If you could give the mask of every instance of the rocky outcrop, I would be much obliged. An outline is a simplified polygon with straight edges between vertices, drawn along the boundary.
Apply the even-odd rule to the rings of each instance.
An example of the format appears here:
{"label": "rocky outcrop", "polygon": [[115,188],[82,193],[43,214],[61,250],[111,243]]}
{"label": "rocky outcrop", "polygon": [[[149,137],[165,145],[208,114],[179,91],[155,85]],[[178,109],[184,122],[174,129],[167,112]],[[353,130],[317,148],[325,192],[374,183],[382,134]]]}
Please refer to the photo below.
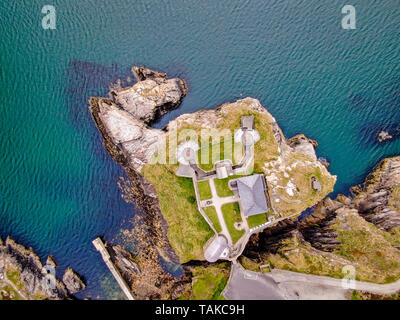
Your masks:
{"label": "rocky outcrop", "polygon": [[159,73],[146,68],[138,67],[133,67],[132,71],[138,81],[134,86],[126,88],[122,88],[118,86],[113,86],[110,92],[110,99],[100,98],[91,98],[90,103],[90,109],[96,123],[106,141],[106,146],[108,150],[114,149],[118,153],[117,157],[119,162],[124,161],[131,168],[138,172],[140,172],[143,165],[149,162],[159,149],[163,142],[164,131],[148,127],[149,124],[157,120],[163,115],[169,111],[179,106],[183,98],[187,92],[186,83],[181,79],[167,79],[166,73]]}
{"label": "rocky outcrop", "polygon": [[125,279],[132,279],[137,276],[141,273],[139,268],[136,262],[134,261],[135,259],[131,253],[127,250],[120,246],[110,246],[109,251],[111,258],[116,266],[119,270]]}
{"label": "rocky outcrop", "polygon": [[[326,252],[330,253],[327,261],[333,265],[351,264],[333,252],[342,244],[338,239],[338,229],[351,232],[355,227],[354,222],[365,232],[371,232],[371,237],[382,237],[382,235],[371,229],[366,225],[362,225],[362,221],[367,221],[384,231],[389,231],[400,226],[400,156],[381,161],[367,177],[363,184],[352,188],[352,197],[340,195],[334,200],[326,198],[311,209],[307,216],[300,220],[286,219],[257,235],[252,236],[244,252],[245,256],[259,263],[263,262],[263,257],[284,252],[299,253],[299,247],[292,244],[296,242],[302,245],[302,249],[307,253],[326,257]],[[353,254],[361,254],[355,246]],[[287,242],[288,238],[297,240]]]}
{"label": "rocky outcrop", "polygon": [[380,132],[378,136],[378,141],[381,142],[389,141],[389,140],[393,139],[393,136],[389,134],[389,132],[383,130],[383,131]]}
{"label": "rocky outcrop", "polygon": [[370,175],[368,175],[363,185],[357,186],[351,189],[354,195],[352,204],[365,219],[380,228],[387,231],[400,225],[400,192],[399,188],[400,182],[400,157],[394,157],[383,160],[379,163]]}
{"label": "rocky outcrop", "polygon": [[113,87],[110,92],[110,96],[114,102],[129,113],[136,119],[148,124],[156,120],[169,111],[179,106],[183,98],[187,92],[187,88],[185,82],[181,79],[177,78],[171,79],[167,79],[167,74],[158,72],[142,67],[133,67],[132,71],[138,81],[134,86],[126,88]]}
{"label": "rocky outcrop", "polygon": [[4,244],[0,238],[0,285],[2,281],[15,282],[16,278],[9,278],[8,273],[16,274],[23,287],[20,291],[21,298],[30,299],[68,299],[70,298],[63,283],[56,278],[56,264],[52,258],[48,257],[46,265],[42,264],[40,259],[31,249],[27,249],[10,238],[7,238]]}
{"label": "rocky outcrop", "polygon": [[73,269],[68,268],[65,272],[63,276],[62,280],[67,289],[70,294],[74,294],[85,289],[86,287],[85,283],[83,281],[77,273],[72,270]]}
{"label": "rocky outcrop", "polygon": [[317,157],[315,152],[315,148],[318,147],[318,142],[309,138],[308,138],[303,134],[299,134],[289,139],[288,142],[289,146],[293,148],[295,150],[301,153],[306,155],[315,161],[317,160]]}

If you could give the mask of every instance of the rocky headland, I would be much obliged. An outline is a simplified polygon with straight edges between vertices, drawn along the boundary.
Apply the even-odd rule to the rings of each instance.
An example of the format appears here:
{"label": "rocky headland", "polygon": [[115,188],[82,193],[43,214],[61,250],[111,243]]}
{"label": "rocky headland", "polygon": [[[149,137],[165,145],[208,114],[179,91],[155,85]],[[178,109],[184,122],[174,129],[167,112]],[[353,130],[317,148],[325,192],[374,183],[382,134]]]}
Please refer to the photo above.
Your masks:
{"label": "rocky headland", "polygon": [[261,265],[266,265],[270,268],[276,268],[342,278],[350,266],[355,273],[356,278],[365,281],[380,283],[389,283],[398,280],[400,276],[400,157],[393,157],[381,161],[367,177],[362,185],[356,186],[351,189],[351,196],[338,195],[336,199],[326,198],[313,208],[312,213],[300,221],[287,219],[255,236],[250,241],[244,253],[244,262],[248,267],[257,269]]}
{"label": "rocky headland", "polygon": [[[126,230],[125,237],[134,243],[132,252],[109,245],[112,257],[129,284],[135,297],[139,299],[166,299],[178,297],[184,293],[190,296],[190,288],[193,282],[193,267],[198,274],[210,267],[207,263],[198,265],[198,261],[204,260],[203,247],[212,234],[211,229],[199,213],[196,206],[193,188],[175,174],[177,166],[173,159],[180,133],[189,128],[199,133],[203,129],[226,129],[233,130],[239,126],[241,115],[253,114],[256,119],[256,125],[263,140],[256,146],[254,170],[265,174],[274,208],[273,219],[282,220],[287,217],[299,215],[305,209],[316,204],[332,191],[336,180],[327,169],[329,164],[316,156],[315,149],[317,142],[302,135],[287,140],[273,117],[256,99],[248,98],[225,104],[214,110],[200,111],[190,114],[184,114],[172,121],[162,130],[150,127],[151,124],[168,111],[178,107],[187,92],[187,87],[183,79],[168,79],[165,74],[140,67],[134,67],[132,71],[138,81],[133,87],[123,88],[119,85],[111,85],[109,98],[91,98],[89,102],[91,114],[102,136],[106,148],[114,159],[126,169],[129,179],[123,180],[120,184],[125,200],[134,202],[141,210],[141,214],[134,216],[134,230]],[[183,263],[184,276],[174,277],[165,271],[165,263]],[[178,137],[176,143],[169,138],[175,133]],[[167,162],[158,161],[162,155],[166,156]]]}
{"label": "rocky headland", "polygon": [[45,265],[43,265],[39,257],[34,253],[32,249],[27,249],[8,237],[4,243],[0,240],[0,299],[11,300],[49,300],[72,299],[72,294],[85,289],[85,284],[75,272],[70,269],[66,271],[61,282],[56,275],[56,270],[57,266],[54,260],[51,256],[48,257]]}
{"label": "rocky headland", "polygon": [[[240,260],[245,267],[256,271],[277,268],[342,278],[345,269],[354,268],[358,279],[380,283],[390,282],[400,278],[400,232],[399,205],[400,157],[383,160],[367,178],[364,184],[353,188],[351,197],[340,195],[335,199],[326,197],[333,189],[336,179],[328,170],[329,163],[324,159],[317,158],[315,150],[319,143],[301,134],[287,140],[273,117],[256,99],[248,98],[224,104],[216,109],[181,115],[161,130],[149,126],[170,110],[177,108],[187,92],[187,87],[183,79],[167,79],[166,74],[135,66],[132,70],[138,82],[133,87],[123,88],[118,84],[111,86],[109,98],[90,98],[90,110],[111,156],[125,168],[130,179],[121,180],[120,186],[126,201],[135,203],[142,211],[134,217],[134,230],[124,230],[125,239],[130,240],[131,253],[124,247],[107,245],[113,260],[138,299],[161,299],[218,297],[228,278],[229,263],[220,263],[211,264],[204,262],[203,246],[213,233],[198,212],[192,187],[175,175],[177,168],[175,156],[176,144],[180,142],[179,134],[188,128],[198,133],[204,129],[235,129],[242,115],[255,115],[255,127],[260,130],[261,141],[255,148],[254,171],[264,173],[268,187],[273,211],[270,215],[274,225],[252,236]],[[182,264],[183,275],[174,277],[166,271],[165,264]],[[199,293],[195,287],[208,285],[209,291],[215,290],[211,296]],[[301,219],[297,217],[306,209],[311,212]],[[169,138],[177,135],[177,143]],[[198,286],[194,285],[199,281],[203,283]],[[160,161],[165,156],[166,162]]]}

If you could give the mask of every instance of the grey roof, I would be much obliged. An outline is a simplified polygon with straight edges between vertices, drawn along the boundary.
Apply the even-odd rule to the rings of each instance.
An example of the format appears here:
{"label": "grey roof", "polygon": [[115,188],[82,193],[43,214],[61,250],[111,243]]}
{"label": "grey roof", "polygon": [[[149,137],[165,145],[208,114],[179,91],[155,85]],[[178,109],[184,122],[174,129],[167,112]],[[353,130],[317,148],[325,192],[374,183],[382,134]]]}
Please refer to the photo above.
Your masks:
{"label": "grey roof", "polygon": [[221,256],[223,252],[227,247],[228,249],[228,243],[226,238],[222,236],[217,236],[210,244],[205,251],[204,255],[205,255],[206,260],[210,262],[216,262]]}
{"label": "grey roof", "polygon": [[241,119],[241,128],[244,129],[252,130],[254,126],[254,116],[242,116]]}
{"label": "grey roof", "polygon": [[265,213],[269,210],[265,195],[266,187],[264,175],[260,174],[249,176],[237,179],[237,184],[240,201],[241,208],[245,216],[257,215],[258,214]]}

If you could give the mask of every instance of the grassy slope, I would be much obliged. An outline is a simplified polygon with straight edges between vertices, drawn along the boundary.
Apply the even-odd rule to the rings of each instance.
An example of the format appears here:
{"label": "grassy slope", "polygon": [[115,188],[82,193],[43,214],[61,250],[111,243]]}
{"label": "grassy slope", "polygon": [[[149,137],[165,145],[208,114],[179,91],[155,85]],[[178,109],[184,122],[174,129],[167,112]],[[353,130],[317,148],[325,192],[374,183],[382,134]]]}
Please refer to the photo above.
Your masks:
{"label": "grassy slope", "polygon": [[244,233],[244,230],[238,230],[234,227],[234,223],[238,222],[242,222],[242,220],[240,214],[240,210],[238,204],[239,203],[228,203],[230,204],[225,204],[222,208],[223,216],[230,234],[232,238],[233,243],[236,243],[241,237]]}
{"label": "grassy slope", "polygon": [[201,300],[224,300],[222,293],[229,279],[230,267],[230,263],[223,263],[207,267],[197,267],[192,270],[193,275],[192,290],[190,296],[185,296],[185,293],[180,299]]}
{"label": "grassy slope", "polygon": [[163,165],[148,165],[143,168],[143,173],[146,179],[155,186],[157,192],[162,213],[168,224],[168,237],[172,246],[182,263],[192,260],[200,259],[204,259],[203,250],[203,246],[206,242],[213,234],[212,230],[203,218],[197,208],[195,195],[192,180],[184,178],[177,177],[173,168]]}
{"label": "grassy slope", "polygon": [[400,232],[399,228],[395,229],[390,232],[386,232],[378,229],[373,224],[366,222],[363,218],[356,214],[350,214],[335,222],[333,227],[338,233],[338,240],[342,242],[338,249],[331,253],[323,253],[312,248],[309,243],[301,243],[295,238],[291,238],[284,240],[284,246],[279,250],[277,254],[269,254],[263,263],[269,263],[272,267],[299,272],[328,276],[339,278],[343,278],[342,268],[347,265],[352,265],[355,267],[357,280],[366,281],[377,283],[389,283],[395,281],[400,278],[400,251],[393,246],[400,244]]}

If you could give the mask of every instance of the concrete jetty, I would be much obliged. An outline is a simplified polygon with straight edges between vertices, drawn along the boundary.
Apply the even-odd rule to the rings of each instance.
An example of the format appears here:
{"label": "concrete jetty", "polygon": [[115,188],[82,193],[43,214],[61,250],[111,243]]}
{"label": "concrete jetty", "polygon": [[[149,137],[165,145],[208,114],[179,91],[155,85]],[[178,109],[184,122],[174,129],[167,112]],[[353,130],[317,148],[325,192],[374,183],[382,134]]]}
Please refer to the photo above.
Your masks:
{"label": "concrete jetty", "polygon": [[122,290],[126,296],[128,300],[135,300],[132,294],[128,285],[119,272],[111,260],[109,253],[100,237],[99,237],[92,241],[92,242],[94,246],[101,254],[104,261],[114,277],[117,281]]}

